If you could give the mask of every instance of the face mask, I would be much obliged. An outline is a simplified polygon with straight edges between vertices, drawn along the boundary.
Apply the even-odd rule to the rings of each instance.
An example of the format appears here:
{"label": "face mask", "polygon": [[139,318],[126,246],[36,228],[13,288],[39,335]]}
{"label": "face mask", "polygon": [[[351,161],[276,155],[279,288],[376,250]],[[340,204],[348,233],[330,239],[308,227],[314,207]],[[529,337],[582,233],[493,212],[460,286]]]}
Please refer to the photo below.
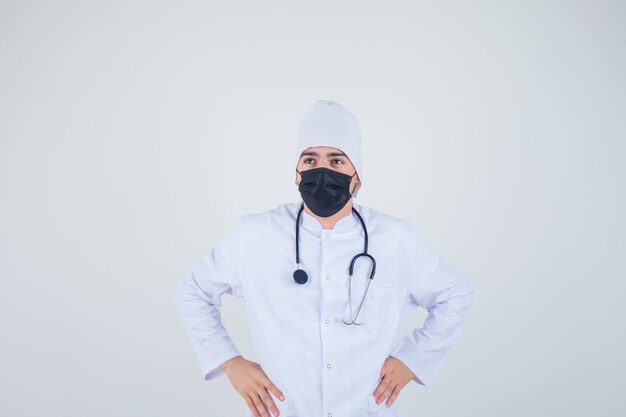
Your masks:
{"label": "face mask", "polygon": [[299,184],[299,190],[303,200],[313,213],[321,217],[328,217],[333,215],[343,208],[352,196],[349,188],[352,178],[356,173],[351,176],[347,174],[341,173],[325,167],[321,167],[302,171],[295,170],[301,175],[301,181]]}

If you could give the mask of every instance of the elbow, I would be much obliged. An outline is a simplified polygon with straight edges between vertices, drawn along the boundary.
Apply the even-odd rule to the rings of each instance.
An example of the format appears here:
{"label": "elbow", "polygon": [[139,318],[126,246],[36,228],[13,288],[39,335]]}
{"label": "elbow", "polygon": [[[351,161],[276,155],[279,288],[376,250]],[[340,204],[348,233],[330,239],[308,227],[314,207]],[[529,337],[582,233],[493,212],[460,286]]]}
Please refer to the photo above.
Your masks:
{"label": "elbow", "polygon": [[466,279],[462,279],[453,287],[452,287],[448,293],[441,301],[445,304],[453,306],[460,316],[465,317],[468,315],[474,301],[474,289],[471,283]]}
{"label": "elbow", "polygon": [[186,274],[180,281],[174,292],[174,302],[175,306],[179,312],[182,312],[189,302],[192,297],[194,292],[191,283],[190,276]]}
{"label": "elbow", "polygon": [[468,280],[464,280],[464,281],[458,293],[457,299],[459,300],[461,304],[466,316],[471,308],[474,302],[475,291],[473,286]]}
{"label": "elbow", "polygon": [[460,290],[461,295],[467,299],[470,303],[473,301],[474,293],[475,291],[473,286],[468,279],[464,279]]}

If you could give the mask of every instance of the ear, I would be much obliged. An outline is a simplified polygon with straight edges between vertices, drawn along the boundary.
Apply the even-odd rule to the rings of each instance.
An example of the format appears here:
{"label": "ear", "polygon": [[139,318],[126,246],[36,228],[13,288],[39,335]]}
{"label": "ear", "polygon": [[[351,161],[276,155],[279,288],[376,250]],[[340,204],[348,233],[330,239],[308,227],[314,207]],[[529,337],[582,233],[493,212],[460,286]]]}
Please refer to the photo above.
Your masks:
{"label": "ear", "polygon": [[353,192],[353,196],[354,195],[360,190],[362,184],[358,174],[357,172],[355,184]]}

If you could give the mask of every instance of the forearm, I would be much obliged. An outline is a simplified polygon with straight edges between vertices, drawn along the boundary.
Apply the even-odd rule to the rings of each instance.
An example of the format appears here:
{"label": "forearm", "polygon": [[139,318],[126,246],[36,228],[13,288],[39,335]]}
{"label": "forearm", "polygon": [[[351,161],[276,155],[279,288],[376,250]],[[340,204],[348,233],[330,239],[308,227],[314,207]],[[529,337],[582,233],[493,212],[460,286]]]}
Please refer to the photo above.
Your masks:
{"label": "forearm", "polygon": [[190,338],[205,380],[214,379],[224,373],[220,365],[226,361],[240,354],[230,337],[221,320],[221,312],[217,305],[211,302],[204,292],[200,290],[194,279],[193,274],[189,273],[182,281],[176,292],[176,305],[181,319]]}

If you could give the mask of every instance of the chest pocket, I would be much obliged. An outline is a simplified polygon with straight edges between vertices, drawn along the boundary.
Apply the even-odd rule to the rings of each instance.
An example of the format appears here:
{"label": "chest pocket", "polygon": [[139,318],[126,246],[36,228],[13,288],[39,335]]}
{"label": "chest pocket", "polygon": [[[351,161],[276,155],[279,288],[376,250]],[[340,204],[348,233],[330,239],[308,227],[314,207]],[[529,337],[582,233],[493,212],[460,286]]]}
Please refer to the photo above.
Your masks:
{"label": "chest pocket", "polygon": [[364,314],[365,319],[368,324],[367,327],[369,332],[378,336],[395,334],[400,320],[400,309],[399,288],[395,286],[379,286],[372,285],[367,297],[367,303]]}

